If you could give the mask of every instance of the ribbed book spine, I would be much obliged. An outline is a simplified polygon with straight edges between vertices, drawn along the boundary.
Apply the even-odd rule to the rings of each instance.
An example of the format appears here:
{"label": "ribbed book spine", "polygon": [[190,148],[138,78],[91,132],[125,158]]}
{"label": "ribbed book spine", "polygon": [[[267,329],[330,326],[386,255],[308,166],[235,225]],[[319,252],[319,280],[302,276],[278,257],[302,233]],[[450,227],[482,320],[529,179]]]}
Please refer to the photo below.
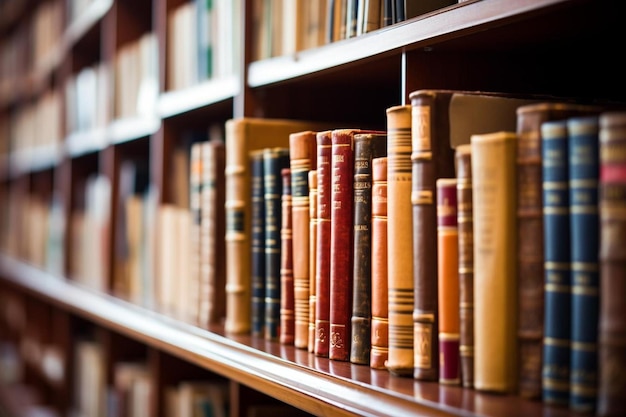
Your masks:
{"label": "ribbed book spine", "polygon": [[[414,338],[413,319],[414,286],[413,277],[413,228],[411,208],[411,105],[389,107],[386,111],[387,119],[388,146],[387,150],[388,168],[387,184],[388,188],[388,304],[388,359],[385,367],[393,374],[408,376],[413,375],[414,353],[413,342]],[[417,336],[422,336],[421,328],[415,332]],[[431,335],[425,335],[429,341]]]}
{"label": "ribbed book spine", "polygon": [[461,372],[463,387],[473,387],[474,375],[474,286],[473,230],[472,179],[471,144],[463,144],[456,147],[457,185],[457,202],[458,244],[459,256],[458,261],[459,287],[460,342]]}
{"label": "ribbed book spine", "polygon": [[325,131],[317,133],[318,209],[318,225],[316,263],[317,268],[316,279],[316,307],[315,330],[315,344],[314,353],[319,356],[328,357],[329,351],[330,329],[330,248],[331,226],[331,180],[332,176],[331,165],[331,154],[332,150],[331,131]]}
{"label": "ribbed book spine", "polygon": [[251,199],[251,285],[251,318],[252,334],[256,336],[264,336],[265,330],[265,287],[266,283],[265,226],[264,163],[263,154],[263,150],[250,151]]}
{"label": "ribbed book spine", "polygon": [[436,181],[437,193],[437,230],[438,252],[438,297],[439,331],[438,335],[439,351],[439,383],[451,385],[460,385],[460,358],[459,354],[460,336],[459,297],[458,252],[457,193],[457,181],[453,178],[441,178]]}
{"label": "ribbed book spine", "polygon": [[601,280],[599,334],[600,352],[599,359],[598,416],[626,416],[626,380],[624,372],[626,368],[626,306],[624,294],[626,294],[626,221],[626,112],[611,112],[600,115],[600,224],[601,232],[600,254]]}
{"label": "ribbed book spine", "polygon": [[309,187],[308,174],[312,167],[316,166],[316,131],[304,131],[290,134],[290,165],[292,182],[291,186],[293,202],[293,265],[295,312],[295,336],[294,343],[297,348],[307,349],[309,338],[309,304],[310,290],[309,265],[310,259],[309,242],[310,219]]}
{"label": "ribbed book spine", "polygon": [[599,173],[599,121],[597,116],[570,118],[567,123],[568,133],[569,201],[570,209],[571,267],[572,294],[571,302],[571,349],[570,372],[570,409],[586,412],[594,412],[597,398],[598,370],[598,334],[600,277],[598,255],[600,246],[598,193]]}
{"label": "ribbed book spine", "polygon": [[279,340],[280,330],[280,304],[281,296],[280,292],[281,284],[280,268],[281,264],[281,238],[280,234],[282,210],[281,198],[282,194],[282,180],[281,171],[289,166],[289,148],[266,148],[263,153],[264,165],[264,190],[265,212],[265,260],[266,264],[265,283],[265,338],[269,340]]}
{"label": "ribbed book spine", "polygon": [[281,170],[282,181],[281,214],[281,227],[280,231],[281,241],[281,249],[280,253],[281,259],[280,278],[281,282],[280,301],[280,343],[290,345],[294,343],[295,333],[295,310],[293,255],[293,223],[292,200],[292,185],[291,171],[288,167]]}
{"label": "ribbed book spine", "polygon": [[388,358],[388,282],[387,221],[387,157],[372,158],[372,193],[371,256],[371,312],[372,316],[371,323],[371,342],[370,367],[377,369],[385,369],[385,363]]}
{"label": "ribbed book spine", "polygon": [[317,169],[309,171],[308,179],[309,183],[310,222],[309,239],[309,249],[310,253],[309,260],[309,276],[310,282],[309,287],[310,291],[309,296],[309,300],[308,351],[314,353],[315,347],[315,334],[316,294],[317,286],[316,282],[317,268],[316,256],[317,252],[318,207],[318,195],[317,188],[318,186]]}
{"label": "ribbed book spine", "polygon": [[545,297],[544,320],[542,386],[543,399],[546,403],[566,405],[569,399],[569,377],[571,330],[570,318],[571,300],[569,202],[567,152],[567,124],[565,120],[544,122],[541,127],[542,145],[544,244]]}
{"label": "ribbed book spine", "polygon": [[517,136],[511,132],[495,132],[488,134],[472,135],[471,139],[473,168],[472,172],[474,219],[474,239],[475,355],[475,372],[474,387],[479,390],[498,392],[512,392],[516,389],[517,343],[516,333],[517,313],[517,280],[515,263],[511,262],[516,252],[516,192],[515,161]]}
{"label": "ribbed book spine", "polygon": [[352,335],[351,340],[350,361],[359,364],[369,364],[370,360],[371,338],[371,240],[372,194],[372,158],[386,155],[386,134],[356,134],[354,138],[354,160],[353,203],[354,210],[353,227],[353,283],[351,329]]}

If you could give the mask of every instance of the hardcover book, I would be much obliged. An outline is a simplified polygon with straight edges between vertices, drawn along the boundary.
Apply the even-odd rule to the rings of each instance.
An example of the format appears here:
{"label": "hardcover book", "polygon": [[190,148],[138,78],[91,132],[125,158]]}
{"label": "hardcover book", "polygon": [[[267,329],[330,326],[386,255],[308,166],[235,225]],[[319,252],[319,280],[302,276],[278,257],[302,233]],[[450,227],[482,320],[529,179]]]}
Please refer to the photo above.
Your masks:
{"label": "hardcover book", "polygon": [[290,168],[283,168],[281,172],[282,181],[281,214],[281,226],[280,230],[281,242],[281,246],[280,255],[281,259],[280,274],[280,282],[281,286],[280,295],[280,343],[290,345],[294,343],[295,333],[295,314],[294,307],[295,303],[294,288],[294,271],[293,267],[294,251],[293,247],[294,243],[293,236],[292,185],[292,177]]}
{"label": "hardcover book", "polygon": [[309,170],[308,180],[309,184],[310,221],[309,238],[309,277],[310,281],[309,286],[309,305],[308,346],[308,351],[314,354],[315,340],[315,319],[317,298],[316,293],[317,286],[316,282],[317,268],[317,239],[318,217],[318,194],[317,189],[318,185],[317,170]]}
{"label": "hardcover book", "polygon": [[225,210],[226,220],[226,313],[225,332],[236,334],[248,333],[251,329],[251,215],[252,206],[251,202],[249,152],[256,149],[278,146],[287,147],[290,133],[312,129],[323,130],[322,123],[282,119],[267,119],[244,117],[226,121],[225,139],[226,147],[226,161],[225,174],[226,196]]}
{"label": "hardcover book", "polygon": [[354,169],[353,192],[353,280],[351,330],[351,339],[350,362],[360,364],[370,364],[371,334],[371,269],[372,177],[372,158],[386,156],[387,150],[387,139],[386,134],[379,134],[355,134],[354,139]]}
{"label": "hardcover book", "polygon": [[256,336],[264,336],[265,332],[265,293],[266,281],[265,230],[264,169],[264,161],[263,154],[264,150],[255,150],[250,152],[251,176],[251,221],[252,225],[251,232],[251,275],[252,287],[251,310],[252,334]]}

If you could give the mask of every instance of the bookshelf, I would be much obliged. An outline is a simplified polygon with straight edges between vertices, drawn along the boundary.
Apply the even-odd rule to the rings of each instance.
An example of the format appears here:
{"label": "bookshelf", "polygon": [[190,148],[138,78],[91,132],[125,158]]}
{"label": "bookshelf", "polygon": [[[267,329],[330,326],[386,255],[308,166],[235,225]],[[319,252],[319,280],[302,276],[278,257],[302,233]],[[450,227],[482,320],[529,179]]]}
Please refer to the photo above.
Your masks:
{"label": "bookshelf", "polygon": [[[95,341],[103,352],[105,384],[114,384],[116,364],[134,360],[148,365],[151,386],[146,417],[166,417],[165,391],[183,381],[204,379],[228,383],[231,416],[253,415],[256,406],[274,404],[314,415],[456,415],[575,415],[571,411],[510,395],[497,395],[390,375],[387,371],[317,357],[310,352],[248,335],[226,335],[221,324],[202,329],[151,307],[151,302],[130,302],[132,295],[117,292],[120,262],[126,255],[120,248],[121,231],[116,226],[125,214],[119,195],[125,186],[122,166],[142,163],[156,192],[144,201],[188,209],[188,192],[180,185],[178,151],[233,117],[302,119],[384,130],[386,108],[408,103],[409,93],[423,87],[542,94],[619,103],[626,102],[625,64],[619,58],[619,41],[625,36],[614,1],[570,0],[470,0],[450,5],[364,34],[278,56],[254,60],[257,44],[255,0],[212,3],[234,5],[226,15],[232,24],[220,26],[219,71],[174,83],[171,59],[181,39],[173,40],[171,18],[188,0],[46,0],[40,1],[0,0],[0,298],[0,343],[20,347],[23,380],[38,388],[39,401],[64,416],[77,402],[75,354],[77,340]],[[53,29],[50,40],[36,34],[47,25]]]}

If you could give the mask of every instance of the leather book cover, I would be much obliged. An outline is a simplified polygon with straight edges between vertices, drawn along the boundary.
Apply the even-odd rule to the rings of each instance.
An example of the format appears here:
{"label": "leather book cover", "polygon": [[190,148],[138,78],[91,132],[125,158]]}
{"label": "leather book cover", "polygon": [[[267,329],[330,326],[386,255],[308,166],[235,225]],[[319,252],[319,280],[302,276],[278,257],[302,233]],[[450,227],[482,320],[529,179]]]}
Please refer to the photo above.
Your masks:
{"label": "leather book cover", "polygon": [[195,142],[190,145],[189,166],[189,209],[191,216],[190,246],[191,247],[189,271],[190,269],[189,286],[189,302],[187,317],[190,323],[200,324],[200,290],[202,278],[201,273],[202,264],[201,245],[202,234],[201,227],[202,213],[201,215],[202,203],[202,181],[203,165],[204,161],[202,153],[202,147],[204,142]]}
{"label": "leather book cover", "polygon": [[371,338],[370,367],[377,369],[385,369],[385,363],[388,358],[388,264],[387,240],[388,236],[387,223],[387,157],[372,158],[372,193],[371,205],[372,209],[371,230]]}
{"label": "leather book cover", "polygon": [[332,170],[331,165],[332,149],[331,130],[317,132],[317,144],[318,214],[316,264],[316,303],[315,326],[315,343],[314,352],[316,356],[328,357],[329,351],[330,329],[330,249],[331,227],[331,190]]}
{"label": "leather book cover", "polygon": [[352,291],[353,281],[353,231],[354,223],[353,219],[354,159],[354,138],[357,133],[374,133],[358,129],[334,129],[331,136],[331,165],[332,173],[331,204],[330,269],[330,329],[329,356],[330,360],[350,361],[351,340]]}
{"label": "leather book cover", "polygon": [[515,160],[517,136],[514,132],[499,131],[471,136],[473,200],[474,214],[474,248],[475,374],[474,385],[477,390],[505,393],[515,392],[517,380],[517,340],[516,336],[517,310],[517,274],[515,262],[511,262],[516,252],[516,195]]}
{"label": "leather book cover", "polygon": [[571,348],[570,371],[570,391],[569,404],[571,409],[584,412],[594,412],[596,408],[598,375],[598,335],[600,275],[598,254],[600,247],[599,199],[598,195],[599,173],[599,119],[596,115],[569,118],[567,122],[568,136],[569,197],[570,211],[571,267],[572,296],[571,303]]}
{"label": "leather book cover", "polygon": [[516,131],[519,137],[517,155],[517,189],[518,195],[517,228],[525,233],[518,233],[517,256],[519,283],[519,308],[518,335],[520,349],[519,362],[519,394],[523,397],[537,399],[541,398],[542,392],[541,376],[542,368],[542,354],[544,327],[544,257],[542,197],[541,146],[541,124],[546,121],[563,119],[588,112],[589,107],[567,102],[547,102],[543,101],[518,107],[517,113],[517,124]]}
{"label": "leather book cover", "polygon": [[252,205],[251,220],[252,225],[251,232],[251,271],[252,289],[251,307],[252,335],[264,337],[265,331],[265,292],[266,280],[265,229],[264,170],[264,161],[263,154],[264,150],[255,150],[250,152],[251,176],[251,207]]}
{"label": "leather book cover", "polygon": [[295,334],[295,306],[294,283],[294,250],[293,227],[293,221],[292,174],[290,168],[283,168],[281,172],[282,182],[281,211],[281,224],[280,229],[281,243],[280,258],[281,256],[280,277],[280,282],[281,286],[280,295],[280,343],[288,345],[294,344]]}
{"label": "leather book cover", "polygon": [[314,354],[315,340],[315,330],[316,298],[316,281],[317,267],[316,257],[317,249],[318,205],[318,194],[317,189],[318,185],[317,170],[313,169],[308,172],[309,192],[309,207],[310,211],[309,218],[309,280],[309,313],[308,336],[308,351]]}
{"label": "leather book cover", "polygon": [[386,110],[388,139],[387,156],[388,169],[387,190],[388,266],[388,359],[385,366],[393,375],[413,376],[414,353],[413,302],[414,296],[412,244],[413,232],[411,209],[411,105],[400,105],[391,107]]}
{"label": "leather book cover", "polygon": [[455,153],[457,177],[457,202],[458,246],[459,256],[458,261],[459,289],[460,347],[462,386],[469,388],[473,387],[474,373],[474,287],[473,234],[472,173],[471,144],[462,144],[457,147]]}
{"label": "leather book cover", "polygon": [[298,348],[307,349],[309,340],[309,315],[310,280],[309,273],[310,253],[309,246],[310,216],[309,183],[308,175],[310,170],[317,167],[316,131],[304,131],[290,134],[290,163],[292,183],[291,185],[293,208],[293,267],[295,310],[295,336],[294,345]]}
{"label": "leather book cover", "polygon": [[458,255],[457,188],[457,178],[439,178],[436,183],[437,191],[437,220],[438,266],[438,304],[439,326],[438,340],[439,346],[439,383],[449,385],[460,385],[460,355],[459,351],[460,341],[459,294]]}
{"label": "leather book cover", "polygon": [[622,416],[626,414],[626,380],[624,370],[626,366],[626,313],[625,309],[626,279],[626,214],[626,111],[603,113],[600,117],[600,269],[601,282],[600,286],[599,351],[599,376],[597,416]]}
{"label": "leather book cover", "polygon": [[265,148],[263,153],[264,167],[264,179],[265,227],[265,243],[264,247],[265,255],[265,337],[268,340],[279,340],[280,333],[281,273],[281,233],[283,185],[282,170],[289,167],[289,147],[272,147]]}
{"label": "leather book cover", "polygon": [[203,143],[202,150],[203,163],[202,168],[201,203],[201,266],[200,275],[201,279],[200,290],[200,326],[205,327],[209,324],[222,323],[225,317],[226,305],[225,280],[226,271],[225,250],[225,224],[223,220],[225,216],[225,184],[224,180],[225,158],[225,149],[223,141],[212,139]]}
{"label": "leather book cover", "polygon": [[543,199],[544,243],[544,270],[545,276],[543,358],[542,383],[542,398],[545,403],[551,404],[568,405],[569,396],[571,325],[570,320],[571,312],[570,236],[569,213],[568,161],[567,152],[568,133],[566,120],[544,122],[541,126],[541,139]]}
{"label": "leather book cover", "polygon": [[354,134],[354,160],[353,201],[353,270],[351,332],[351,339],[350,362],[360,364],[370,364],[371,336],[371,238],[372,196],[372,158],[386,156],[387,148],[386,134]]}
{"label": "leather book cover", "polygon": [[289,147],[289,134],[306,130],[324,130],[328,124],[307,121],[284,119],[268,119],[248,117],[227,120],[225,128],[226,162],[225,173],[226,198],[225,207],[226,229],[226,316],[225,333],[240,334],[250,333],[251,328],[251,216],[252,207],[251,200],[251,182],[249,152],[253,150],[276,146]]}

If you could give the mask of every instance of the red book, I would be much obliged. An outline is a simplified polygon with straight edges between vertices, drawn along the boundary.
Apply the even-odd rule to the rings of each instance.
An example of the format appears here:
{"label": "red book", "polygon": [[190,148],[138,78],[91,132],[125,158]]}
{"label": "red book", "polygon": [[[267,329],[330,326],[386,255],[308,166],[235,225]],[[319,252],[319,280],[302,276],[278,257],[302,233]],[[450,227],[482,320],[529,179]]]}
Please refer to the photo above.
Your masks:
{"label": "red book", "polygon": [[280,271],[281,288],[280,295],[280,343],[289,345],[294,344],[295,332],[295,316],[294,307],[295,303],[293,259],[293,224],[292,201],[291,172],[290,168],[282,168],[281,173],[283,186],[281,200],[282,207],[281,216],[281,227],[280,231],[281,241],[281,250],[280,254],[281,258]]}

